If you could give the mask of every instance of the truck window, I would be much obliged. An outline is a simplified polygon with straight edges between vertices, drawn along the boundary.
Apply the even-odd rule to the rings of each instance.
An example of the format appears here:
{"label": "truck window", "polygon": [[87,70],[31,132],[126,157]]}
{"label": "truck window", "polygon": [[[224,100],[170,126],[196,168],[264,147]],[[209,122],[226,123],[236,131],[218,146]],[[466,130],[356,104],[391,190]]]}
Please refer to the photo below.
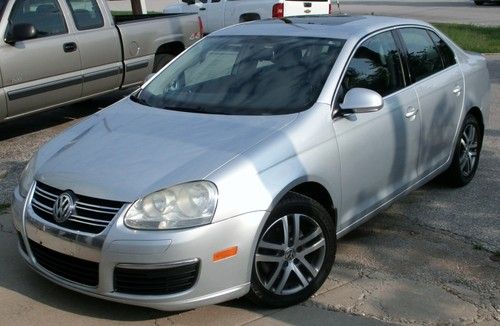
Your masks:
{"label": "truck window", "polygon": [[67,33],[67,27],[62,13],[58,3],[56,0],[18,0],[15,3],[11,12],[9,22],[7,29],[8,38],[11,34],[13,26],[19,24],[31,24],[37,29],[37,38],[63,34]]}
{"label": "truck window", "polygon": [[0,19],[3,15],[3,12],[6,4],[7,2],[7,0],[0,0]]}
{"label": "truck window", "polygon": [[78,30],[86,30],[98,28],[103,27],[104,23],[102,15],[96,0],[67,0],[70,9],[76,26]]}

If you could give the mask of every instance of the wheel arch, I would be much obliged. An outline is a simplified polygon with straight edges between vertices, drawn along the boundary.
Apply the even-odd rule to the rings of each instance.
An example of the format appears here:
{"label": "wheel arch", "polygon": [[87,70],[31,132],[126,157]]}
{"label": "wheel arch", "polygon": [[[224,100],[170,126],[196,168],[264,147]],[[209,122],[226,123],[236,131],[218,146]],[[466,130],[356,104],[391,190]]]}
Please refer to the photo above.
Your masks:
{"label": "wheel arch", "polygon": [[159,46],[155,53],[155,55],[162,54],[168,54],[177,55],[181,53],[185,49],[185,45],[182,42],[178,41],[175,41],[171,42],[165,43]]}
{"label": "wheel arch", "polygon": [[483,114],[480,108],[476,106],[471,108],[470,108],[467,113],[470,114],[471,114],[477,119],[479,123],[481,128],[481,131],[484,135],[485,126],[484,121]]}

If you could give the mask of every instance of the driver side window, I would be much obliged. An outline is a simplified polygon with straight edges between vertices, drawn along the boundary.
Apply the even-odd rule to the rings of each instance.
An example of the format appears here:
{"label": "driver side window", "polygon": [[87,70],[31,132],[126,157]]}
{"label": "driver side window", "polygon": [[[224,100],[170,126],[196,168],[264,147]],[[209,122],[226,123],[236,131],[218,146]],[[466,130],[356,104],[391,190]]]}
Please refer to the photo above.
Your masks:
{"label": "driver side window", "polygon": [[351,88],[366,88],[375,91],[384,97],[401,89],[404,88],[404,77],[400,53],[391,32],[385,32],[376,35],[363,43],[357,50],[350,62],[341,85],[339,100],[341,103],[345,95]]}
{"label": "driver side window", "polygon": [[9,19],[9,23],[7,29],[7,39],[12,35],[13,26],[19,24],[30,24],[34,26],[37,32],[37,38],[38,38],[68,33],[65,21],[57,0],[18,0],[14,5]]}

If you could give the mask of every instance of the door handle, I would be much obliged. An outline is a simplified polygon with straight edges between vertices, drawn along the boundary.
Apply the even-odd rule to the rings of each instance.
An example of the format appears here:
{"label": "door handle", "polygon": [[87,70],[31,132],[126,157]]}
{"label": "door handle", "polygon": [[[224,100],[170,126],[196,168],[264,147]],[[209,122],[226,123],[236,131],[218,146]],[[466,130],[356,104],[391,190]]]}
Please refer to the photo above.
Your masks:
{"label": "door handle", "polygon": [[410,106],[409,108],[408,106],[405,116],[407,118],[413,120],[413,119],[417,114],[419,109],[412,106]]}
{"label": "door handle", "polygon": [[68,42],[70,43],[65,43],[63,46],[64,52],[69,53],[69,52],[73,52],[77,50],[77,46],[76,43],[72,42]]}
{"label": "door handle", "polygon": [[460,96],[462,88],[460,86],[456,86],[453,90],[454,91],[452,91],[455,95]]}
{"label": "door handle", "polygon": [[200,10],[198,11],[204,11],[207,9],[203,7],[198,9]]}

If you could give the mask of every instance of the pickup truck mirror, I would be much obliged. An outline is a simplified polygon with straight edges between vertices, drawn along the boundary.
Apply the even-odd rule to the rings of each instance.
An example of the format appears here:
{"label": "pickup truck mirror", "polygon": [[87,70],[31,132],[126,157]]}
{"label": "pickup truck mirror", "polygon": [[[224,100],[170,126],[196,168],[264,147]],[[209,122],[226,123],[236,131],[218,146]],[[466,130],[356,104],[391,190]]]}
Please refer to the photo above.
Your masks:
{"label": "pickup truck mirror", "polygon": [[195,4],[195,0],[182,0],[182,2],[186,3],[188,5],[193,5]]}
{"label": "pickup truck mirror", "polygon": [[373,90],[362,88],[353,88],[348,91],[345,96],[343,101],[340,105],[341,112],[348,113],[356,113],[375,112],[379,110],[383,107],[384,101],[381,95]]}
{"label": "pickup truck mirror", "polygon": [[13,26],[12,30],[9,36],[6,41],[9,43],[13,44],[19,41],[22,41],[35,38],[37,37],[37,31],[34,25],[26,23],[21,23]]}

